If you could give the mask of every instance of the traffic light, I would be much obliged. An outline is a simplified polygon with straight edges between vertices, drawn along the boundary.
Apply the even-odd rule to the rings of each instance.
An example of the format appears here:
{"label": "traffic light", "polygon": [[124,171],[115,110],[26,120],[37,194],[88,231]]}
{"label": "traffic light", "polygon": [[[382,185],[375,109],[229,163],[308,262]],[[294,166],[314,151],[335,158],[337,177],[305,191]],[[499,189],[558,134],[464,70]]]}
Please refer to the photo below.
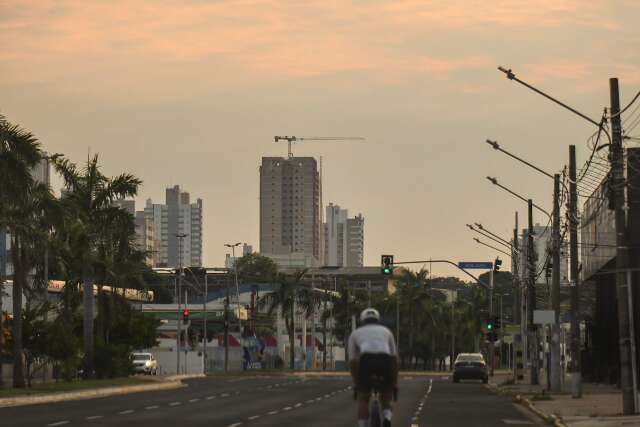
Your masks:
{"label": "traffic light", "polygon": [[551,260],[550,260],[546,263],[545,270],[545,275],[547,280],[549,280],[552,276],[553,264]]}
{"label": "traffic light", "polygon": [[186,324],[189,322],[189,316],[190,314],[189,309],[187,309],[185,308],[182,313],[183,323]]}
{"label": "traffic light", "polygon": [[393,273],[394,256],[392,255],[381,255],[381,274],[386,275],[392,275]]}
{"label": "traffic light", "polygon": [[491,319],[487,321],[487,330],[491,332],[494,328],[494,323],[493,319]]}
{"label": "traffic light", "polygon": [[499,329],[501,329],[501,320],[499,316],[496,316],[493,321],[493,328],[494,330]]}
{"label": "traffic light", "polygon": [[497,257],[494,262],[494,272],[498,273],[502,264],[502,259],[501,261],[499,257]]}

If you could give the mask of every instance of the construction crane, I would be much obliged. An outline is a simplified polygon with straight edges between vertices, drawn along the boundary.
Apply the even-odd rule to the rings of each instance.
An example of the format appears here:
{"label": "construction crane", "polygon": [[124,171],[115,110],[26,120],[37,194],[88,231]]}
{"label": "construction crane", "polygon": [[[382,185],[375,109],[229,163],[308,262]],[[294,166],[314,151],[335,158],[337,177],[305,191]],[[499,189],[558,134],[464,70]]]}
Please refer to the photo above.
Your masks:
{"label": "construction crane", "polygon": [[293,157],[292,148],[292,143],[296,143],[306,141],[361,141],[366,139],[362,137],[307,137],[285,136],[274,136],[274,142],[288,141],[288,157],[291,158]]}

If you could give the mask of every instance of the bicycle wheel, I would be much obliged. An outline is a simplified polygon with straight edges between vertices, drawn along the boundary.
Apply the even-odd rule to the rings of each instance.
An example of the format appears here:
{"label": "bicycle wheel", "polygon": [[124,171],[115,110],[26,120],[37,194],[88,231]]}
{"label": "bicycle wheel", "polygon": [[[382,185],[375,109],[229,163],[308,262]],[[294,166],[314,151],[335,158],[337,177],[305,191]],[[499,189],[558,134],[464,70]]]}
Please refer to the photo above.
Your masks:
{"label": "bicycle wheel", "polygon": [[379,401],[377,397],[374,397],[370,408],[369,423],[370,427],[382,427],[382,415],[381,406]]}

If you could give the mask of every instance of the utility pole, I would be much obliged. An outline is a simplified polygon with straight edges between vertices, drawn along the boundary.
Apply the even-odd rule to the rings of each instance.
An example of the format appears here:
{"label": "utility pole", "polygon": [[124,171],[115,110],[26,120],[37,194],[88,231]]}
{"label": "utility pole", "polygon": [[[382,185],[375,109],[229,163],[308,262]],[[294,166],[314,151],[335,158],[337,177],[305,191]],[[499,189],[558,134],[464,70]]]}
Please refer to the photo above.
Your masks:
{"label": "utility pole", "polygon": [[224,371],[228,373],[229,357],[229,318],[230,288],[229,284],[230,280],[230,276],[227,270],[226,285],[226,294],[224,306]]}
{"label": "utility pole", "polygon": [[208,340],[207,331],[207,324],[208,318],[207,314],[208,284],[208,277],[207,270],[205,267],[204,272],[204,287],[203,310],[204,319],[203,326],[203,374],[206,375],[207,373],[207,344]]}
{"label": "utility pole", "polygon": [[536,307],[535,276],[535,263],[534,244],[533,237],[534,233],[533,228],[533,203],[532,199],[528,199],[528,238],[527,257],[528,273],[527,312],[529,336],[529,345],[531,364],[530,377],[530,381],[533,386],[539,384],[538,371],[538,357],[537,332],[536,327],[533,321],[533,314]]}
{"label": "utility pole", "polygon": [[623,415],[630,415],[635,413],[635,399],[632,377],[635,373],[631,370],[631,345],[632,339],[630,332],[629,305],[633,303],[629,297],[627,289],[632,284],[627,279],[626,271],[629,267],[629,258],[626,239],[626,222],[625,203],[624,152],[622,144],[622,129],[620,117],[619,87],[617,78],[610,78],[610,98],[611,106],[610,110],[612,134],[612,142],[610,150],[610,157],[612,176],[611,191],[613,191],[613,196],[615,215],[616,243],[616,287],[618,318],[620,365],[620,377],[623,401]]}
{"label": "utility pole", "polygon": [[518,213],[516,210],[515,215],[515,226],[513,234],[512,257],[512,266],[513,290],[514,294],[513,303],[513,320],[514,324],[518,324],[520,319],[520,303],[521,293],[519,288],[520,284],[519,275],[519,270],[518,225]]}
{"label": "utility pole", "polygon": [[178,239],[178,266],[177,295],[178,303],[177,326],[177,347],[176,362],[177,364],[176,375],[180,375],[180,356],[181,346],[182,324],[181,294],[182,278],[183,270],[182,268],[183,240],[186,234],[175,234]]}
{"label": "utility pole", "polygon": [[578,220],[576,170],[576,158],[575,145],[569,145],[569,179],[570,183],[569,188],[570,193],[569,197],[570,251],[570,265],[571,287],[570,299],[571,301],[571,351],[571,385],[573,398],[582,398],[581,371],[579,301],[578,249],[577,232]]}
{"label": "utility pole", "polygon": [[551,306],[555,313],[554,324],[551,325],[550,353],[550,384],[551,390],[556,392],[561,391],[560,362],[559,318],[560,308],[560,227],[560,175],[555,173],[554,178],[553,211],[552,250],[552,258],[553,268],[552,275]]}
{"label": "utility pole", "polygon": [[[493,303],[494,281],[494,266],[492,265],[490,272],[489,295],[489,319],[493,319],[494,312]],[[494,360],[495,346],[494,342],[491,338],[489,341],[490,345],[489,357],[490,369],[490,375],[493,376],[494,374]]]}

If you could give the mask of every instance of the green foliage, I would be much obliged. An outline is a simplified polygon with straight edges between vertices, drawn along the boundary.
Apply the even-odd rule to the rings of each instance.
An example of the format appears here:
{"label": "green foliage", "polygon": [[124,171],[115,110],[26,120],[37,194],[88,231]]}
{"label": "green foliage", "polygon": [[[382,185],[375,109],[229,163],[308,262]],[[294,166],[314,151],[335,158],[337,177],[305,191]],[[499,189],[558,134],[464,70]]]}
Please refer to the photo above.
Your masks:
{"label": "green foliage", "polygon": [[276,278],[278,271],[277,264],[271,259],[256,253],[251,253],[237,259],[235,265],[239,275],[242,279],[255,281],[258,282],[269,282]]}
{"label": "green foliage", "polygon": [[130,358],[131,348],[128,344],[108,344],[98,340],[96,343],[96,376],[101,379],[104,378],[112,378],[128,376],[131,372],[132,367]]}

